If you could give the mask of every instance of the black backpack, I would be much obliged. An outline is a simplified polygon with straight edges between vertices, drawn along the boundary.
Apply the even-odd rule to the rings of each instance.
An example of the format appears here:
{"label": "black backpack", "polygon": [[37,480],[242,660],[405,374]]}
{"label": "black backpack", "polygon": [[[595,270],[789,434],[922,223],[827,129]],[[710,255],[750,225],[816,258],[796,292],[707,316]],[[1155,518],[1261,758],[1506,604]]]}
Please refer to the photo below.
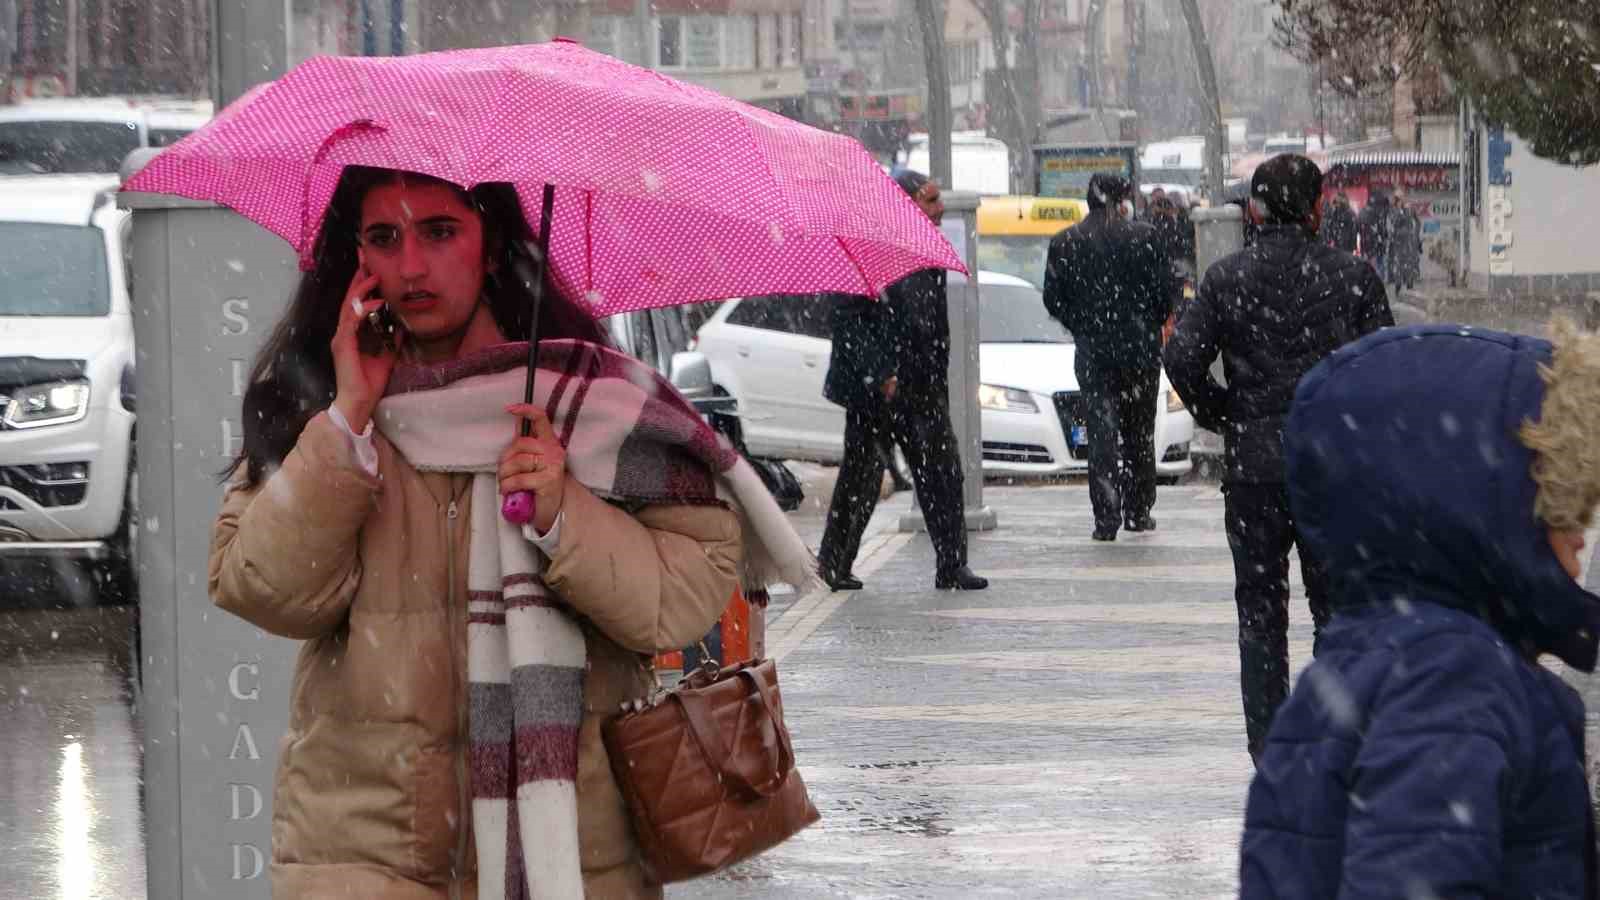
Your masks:
{"label": "black backpack", "polygon": [[797,477],[779,460],[746,457],[782,510],[786,512],[796,510],[804,499],[802,486]]}

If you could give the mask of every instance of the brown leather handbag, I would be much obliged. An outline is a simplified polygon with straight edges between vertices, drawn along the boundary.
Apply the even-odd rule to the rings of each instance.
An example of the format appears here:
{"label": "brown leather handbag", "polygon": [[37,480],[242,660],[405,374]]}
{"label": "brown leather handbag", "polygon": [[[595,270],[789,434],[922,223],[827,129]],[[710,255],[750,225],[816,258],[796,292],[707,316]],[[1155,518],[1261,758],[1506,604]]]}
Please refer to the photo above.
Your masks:
{"label": "brown leather handbag", "polygon": [[603,723],[602,732],[613,771],[630,810],[648,875],[657,883],[670,883],[709,874],[773,847],[821,818],[795,768],[791,738],[783,720],[775,662],[762,658],[722,670],[712,660],[679,681],[677,687],[624,705],[624,712]]}

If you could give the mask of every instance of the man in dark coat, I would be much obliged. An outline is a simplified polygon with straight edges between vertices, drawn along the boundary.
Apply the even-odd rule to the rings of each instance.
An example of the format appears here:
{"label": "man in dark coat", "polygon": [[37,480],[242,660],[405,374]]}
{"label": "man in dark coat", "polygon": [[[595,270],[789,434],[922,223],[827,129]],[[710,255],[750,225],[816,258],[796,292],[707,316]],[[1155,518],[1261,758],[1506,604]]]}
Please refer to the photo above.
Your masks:
{"label": "man in dark coat", "polygon": [[1090,495],[1095,517],[1094,540],[1113,541],[1120,526],[1132,532],[1154,530],[1156,523],[1150,514],[1156,499],[1154,428],[1161,359],[1161,331],[1181,291],[1181,283],[1174,277],[1161,236],[1147,223],[1128,221],[1124,205],[1132,195],[1132,184],[1119,176],[1099,173],[1091,178],[1088,194],[1089,215],[1051,240],[1042,294],[1046,310],[1072,333],[1076,345],[1075,372],[1082,396],[1088,444]]}
{"label": "man in dark coat", "polygon": [[1390,239],[1389,251],[1390,273],[1389,280],[1399,288],[1412,289],[1421,278],[1422,225],[1415,211],[1406,204],[1398,192],[1391,201],[1391,212],[1389,221]]}
{"label": "man in dark coat", "polygon": [[1357,248],[1357,227],[1356,216],[1345,193],[1341,191],[1329,201],[1322,225],[1322,236],[1326,244],[1348,253],[1354,253]]}
{"label": "man in dark coat", "polygon": [[1600,600],[1578,583],[1585,528],[1592,520],[1600,483],[1591,448],[1600,442],[1592,401],[1600,392],[1600,337],[1559,330],[1555,343],[1452,325],[1423,325],[1385,331],[1338,351],[1300,381],[1285,432],[1289,495],[1303,538],[1333,571],[1333,616],[1320,651],[1276,716],[1250,788],[1241,851],[1241,899],[1354,897],[1595,898],[1597,893],[1593,815],[1584,764],[1585,705],[1577,692],[1536,660],[1547,652],[1582,673],[1595,669]]}
{"label": "man in dark coat", "polygon": [[[880,449],[885,434],[901,448],[911,469],[916,493],[937,557],[935,584],[940,589],[981,590],[989,583],[968,568],[961,459],[949,413],[948,371],[950,346],[945,270],[928,268],[909,275],[889,287],[881,300],[853,297],[835,307],[831,360],[824,387],[824,397],[846,409],[844,452],[819,553],[819,572],[833,590],[856,590],[864,586],[851,572],[867,522],[877,504],[884,464]],[[917,172],[900,172],[895,179],[937,225],[944,209],[938,184]]]}
{"label": "man in dark coat", "polygon": [[[1284,154],[1263,163],[1252,176],[1251,214],[1262,223],[1255,245],[1217,261],[1206,274],[1197,297],[1188,305],[1164,353],[1167,375],[1199,425],[1224,436],[1225,521],[1236,574],[1236,598],[1240,627],[1241,686],[1251,757],[1257,757],[1274,712],[1288,693],[1288,553],[1297,543],[1313,620],[1318,631],[1327,620],[1327,592],[1323,569],[1297,538],[1284,487],[1282,424],[1299,378],[1338,347],[1394,322],[1383,286],[1371,266],[1317,240],[1322,172],[1302,156]],[[1217,384],[1209,369],[1220,352],[1227,388]]]}
{"label": "man in dark coat", "polygon": [[1391,203],[1387,193],[1375,188],[1370,195],[1368,203],[1356,220],[1360,253],[1378,273],[1385,283],[1391,281],[1389,256],[1391,244]]}

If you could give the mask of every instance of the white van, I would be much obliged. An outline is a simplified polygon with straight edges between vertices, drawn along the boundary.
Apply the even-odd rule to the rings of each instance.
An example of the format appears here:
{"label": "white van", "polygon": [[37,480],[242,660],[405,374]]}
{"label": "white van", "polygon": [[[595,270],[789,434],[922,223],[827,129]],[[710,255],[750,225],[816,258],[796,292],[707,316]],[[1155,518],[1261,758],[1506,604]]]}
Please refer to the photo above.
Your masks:
{"label": "white van", "polygon": [[[1010,194],[1011,158],[1009,149],[1005,143],[980,132],[954,132],[952,136],[952,184],[942,186],[948,190],[973,192],[983,196],[994,196]],[[908,141],[909,148],[905,163],[907,168],[926,174],[930,173],[930,149],[928,135],[919,133],[911,135]]]}
{"label": "white van", "polygon": [[129,214],[116,206],[117,175],[60,175],[0,178],[0,567],[20,557],[49,556],[86,560],[113,596],[132,600],[136,516],[134,512],[135,354],[128,285]]}
{"label": "white van", "polygon": [[34,101],[13,106],[0,106],[0,175],[116,173],[129,153],[141,147],[166,147],[210,120],[212,105],[209,101],[135,101],[125,98],[76,98]]}
{"label": "white van", "polygon": [[1192,192],[1204,184],[1205,158],[1205,138],[1198,135],[1166,141],[1149,143],[1143,146],[1140,153],[1139,174],[1141,182],[1169,186],[1182,186]]}

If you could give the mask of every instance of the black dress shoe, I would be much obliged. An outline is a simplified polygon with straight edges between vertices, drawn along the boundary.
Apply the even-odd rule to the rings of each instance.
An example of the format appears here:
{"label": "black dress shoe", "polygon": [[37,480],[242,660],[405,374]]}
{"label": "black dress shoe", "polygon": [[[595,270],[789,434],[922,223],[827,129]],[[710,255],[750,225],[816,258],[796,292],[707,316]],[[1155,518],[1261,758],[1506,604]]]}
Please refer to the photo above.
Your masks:
{"label": "black dress shoe", "polygon": [[952,573],[936,576],[936,587],[941,590],[965,590],[970,591],[986,589],[989,584],[988,580],[973,573],[970,567],[963,566]]}
{"label": "black dress shoe", "polygon": [[832,591],[853,591],[863,589],[864,585],[862,581],[850,574],[836,575],[822,574],[823,579]]}
{"label": "black dress shoe", "polygon": [[1147,515],[1136,519],[1130,519],[1125,522],[1123,527],[1126,531],[1133,532],[1147,532],[1156,530],[1157,526],[1156,520],[1152,517]]}
{"label": "black dress shoe", "polygon": [[1097,527],[1092,534],[1092,539],[1101,542],[1112,542],[1116,540],[1117,530],[1114,526],[1110,529]]}

